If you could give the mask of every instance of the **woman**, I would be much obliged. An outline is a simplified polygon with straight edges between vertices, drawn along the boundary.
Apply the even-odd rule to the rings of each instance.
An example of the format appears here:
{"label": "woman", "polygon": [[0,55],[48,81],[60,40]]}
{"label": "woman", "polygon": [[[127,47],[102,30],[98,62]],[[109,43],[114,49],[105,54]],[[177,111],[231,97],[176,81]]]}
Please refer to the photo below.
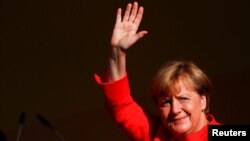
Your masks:
{"label": "woman", "polygon": [[101,87],[106,99],[107,109],[115,121],[132,140],[141,141],[178,141],[182,141],[186,140],[199,141],[207,140],[208,138],[207,132],[209,124],[219,124],[211,114],[207,114],[208,110],[208,99],[211,89],[211,84],[208,78],[194,63],[186,61],[173,61],[162,67],[159,72],[155,75],[152,85],[152,97],[158,106],[160,117],[157,117],[147,113],[134,101],[130,94],[128,78],[126,71],[126,50],[130,48],[134,43],[148,33],[147,31],[141,31],[137,33],[143,14],[143,7],[138,7],[138,3],[134,2],[133,4],[128,4],[123,17],[121,16],[123,11],[119,8],[117,12],[116,20],[111,41],[111,51],[108,62],[109,62],[108,66],[105,72],[105,77],[102,81],[99,76],[95,75],[95,78],[97,82]]}

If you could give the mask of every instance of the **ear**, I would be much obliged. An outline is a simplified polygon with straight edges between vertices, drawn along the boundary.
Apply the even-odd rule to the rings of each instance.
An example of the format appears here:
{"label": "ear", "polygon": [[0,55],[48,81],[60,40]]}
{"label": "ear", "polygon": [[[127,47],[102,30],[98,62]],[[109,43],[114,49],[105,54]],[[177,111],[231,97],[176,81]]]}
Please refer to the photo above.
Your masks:
{"label": "ear", "polygon": [[206,108],[207,102],[207,101],[206,97],[207,96],[203,95],[201,97],[201,106],[203,112]]}

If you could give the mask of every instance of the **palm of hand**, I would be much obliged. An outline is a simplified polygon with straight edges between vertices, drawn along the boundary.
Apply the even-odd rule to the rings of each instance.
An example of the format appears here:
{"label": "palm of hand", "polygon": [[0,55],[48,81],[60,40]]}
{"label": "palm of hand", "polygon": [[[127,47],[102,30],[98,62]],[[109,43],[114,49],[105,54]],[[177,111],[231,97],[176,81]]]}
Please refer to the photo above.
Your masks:
{"label": "palm of hand", "polygon": [[127,49],[133,44],[136,42],[136,35],[137,27],[134,23],[130,22],[121,22],[123,23],[118,23],[116,24],[114,29],[112,38],[111,43],[112,46],[117,47],[121,47],[123,49]]}
{"label": "palm of hand", "polygon": [[121,16],[122,10],[119,8],[117,12],[117,14],[116,21],[111,40],[111,46],[113,47],[117,47],[122,49],[125,50],[132,46],[135,42],[146,34],[147,34],[147,31],[140,31],[138,34],[137,31],[139,26],[143,15],[143,7],[138,8],[138,6],[137,2],[134,2],[133,6],[133,8],[131,4],[128,4],[123,18]]}

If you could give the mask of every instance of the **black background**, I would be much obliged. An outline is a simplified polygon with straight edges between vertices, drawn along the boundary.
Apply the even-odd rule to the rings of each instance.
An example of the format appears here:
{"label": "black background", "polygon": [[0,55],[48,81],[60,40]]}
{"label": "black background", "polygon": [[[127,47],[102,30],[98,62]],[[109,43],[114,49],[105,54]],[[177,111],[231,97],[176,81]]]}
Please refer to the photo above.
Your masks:
{"label": "black background", "polygon": [[[70,141],[95,140],[127,140],[104,110],[103,97],[93,78],[93,73],[101,73],[105,66],[107,57],[107,51],[116,13],[118,7],[125,7],[128,0],[107,0],[103,1],[81,0],[24,0],[20,1],[14,0],[1,0],[0,8],[1,12],[0,27],[1,34],[0,57],[0,128],[8,136],[9,140],[14,140],[17,133],[18,119],[21,112],[27,112],[26,120],[21,139],[28,141],[56,140],[55,135],[39,123],[35,118],[35,114],[39,113],[46,117],[61,134]],[[249,83],[250,58],[249,53],[249,9],[250,5],[248,0],[218,0],[203,1],[193,0],[189,1],[149,0],[140,0],[139,3],[145,7],[145,14],[140,29],[145,29],[150,32],[132,48],[128,52],[128,70],[133,97],[145,108],[156,114],[154,103],[150,99],[149,89],[151,78],[158,68],[167,61],[174,59],[185,59],[194,61],[208,74],[214,85],[213,95],[211,95],[210,111],[214,114],[218,121],[227,124],[249,124],[250,115],[249,108],[250,104]]]}

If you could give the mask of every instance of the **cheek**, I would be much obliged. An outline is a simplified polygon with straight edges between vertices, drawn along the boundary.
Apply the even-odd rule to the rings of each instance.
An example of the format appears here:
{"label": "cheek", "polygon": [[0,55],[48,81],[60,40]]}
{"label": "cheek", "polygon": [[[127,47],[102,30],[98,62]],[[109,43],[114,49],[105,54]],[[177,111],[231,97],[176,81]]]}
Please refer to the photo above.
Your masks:
{"label": "cheek", "polygon": [[200,113],[201,109],[200,103],[198,101],[194,102],[194,101],[183,105],[183,109],[188,115],[192,115],[193,118],[197,116],[196,115]]}
{"label": "cheek", "polygon": [[188,104],[184,104],[183,106],[185,109],[185,111],[188,111],[192,113],[196,106],[191,103],[186,103]]}
{"label": "cheek", "polygon": [[162,118],[166,119],[168,117],[170,110],[169,108],[158,108],[159,110],[159,112]]}

